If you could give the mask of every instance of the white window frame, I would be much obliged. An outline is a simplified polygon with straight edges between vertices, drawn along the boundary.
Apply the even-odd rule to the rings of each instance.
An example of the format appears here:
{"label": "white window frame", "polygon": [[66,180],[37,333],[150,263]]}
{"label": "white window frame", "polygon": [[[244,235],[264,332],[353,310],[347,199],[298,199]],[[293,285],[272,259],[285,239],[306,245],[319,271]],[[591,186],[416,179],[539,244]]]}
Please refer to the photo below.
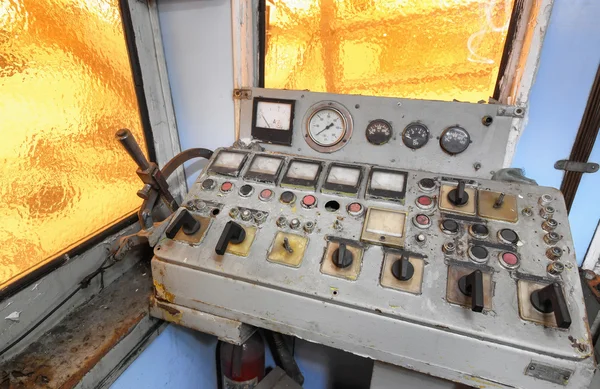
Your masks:
{"label": "white window frame", "polygon": [[[527,120],[528,113],[527,109],[530,93],[538,69],[543,40],[549,23],[554,0],[515,0],[522,3],[523,9],[517,22],[514,40],[505,71],[500,83],[500,96],[499,103],[518,106],[525,109],[525,118],[513,120],[513,130],[510,135],[503,167],[510,167],[513,158],[516,150],[516,146]],[[239,89],[258,86],[258,40],[260,32],[258,30],[258,8],[259,0],[232,0],[232,19],[234,88]],[[236,139],[239,139],[240,129],[240,101],[235,99],[235,129]]]}
{"label": "white window frame", "polygon": [[[159,25],[157,0],[121,0],[122,5],[126,4],[130,12],[134,33],[137,53],[140,65],[144,94],[146,101],[156,157],[156,163],[161,167],[181,151]],[[0,333],[0,351],[26,332],[46,314],[68,296],[86,276],[98,269],[107,257],[112,243],[122,236],[134,233],[140,229],[137,222],[106,238],[81,254],[71,258],[63,256],[64,263],[48,274],[23,287],[20,291],[0,301],[0,319],[3,324]],[[65,304],[26,337],[0,357],[0,365],[21,352],[34,340],[53,327],[69,313],[99,292],[100,282],[97,276],[88,288],[77,293]],[[140,258],[132,257],[119,263],[105,272],[104,279],[105,287],[132,267]],[[169,187],[175,198],[182,198],[187,192],[185,176],[181,167],[169,177]],[[95,379],[99,382],[110,372],[111,364],[101,363],[96,366],[107,371],[96,371]],[[130,339],[128,343],[131,350],[138,342]],[[122,365],[119,370],[124,370],[128,365]],[[13,320],[4,319],[12,314]],[[140,189],[144,184],[140,181]],[[135,334],[141,337],[143,333]]]}

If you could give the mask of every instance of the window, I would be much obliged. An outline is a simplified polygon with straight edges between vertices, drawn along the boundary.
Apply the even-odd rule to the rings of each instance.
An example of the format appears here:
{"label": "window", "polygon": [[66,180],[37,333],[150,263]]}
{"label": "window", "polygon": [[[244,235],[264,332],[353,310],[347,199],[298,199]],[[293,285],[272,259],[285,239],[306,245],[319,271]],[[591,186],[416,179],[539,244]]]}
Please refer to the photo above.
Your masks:
{"label": "window", "polygon": [[2,199],[0,209],[0,286],[6,285],[134,213],[142,201],[135,195],[141,184],[135,173],[136,167],[115,139],[114,134],[120,128],[130,128],[139,142],[145,142],[126,43],[122,26],[118,0],[17,0],[0,3],[0,182]]}
{"label": "window", "polygon": [[487,101],[494,93],[514,5],[511,0],[266,0],[264,20],[265,26],[264,86],[270,88],[322,91],[340,93],[442,100]]}

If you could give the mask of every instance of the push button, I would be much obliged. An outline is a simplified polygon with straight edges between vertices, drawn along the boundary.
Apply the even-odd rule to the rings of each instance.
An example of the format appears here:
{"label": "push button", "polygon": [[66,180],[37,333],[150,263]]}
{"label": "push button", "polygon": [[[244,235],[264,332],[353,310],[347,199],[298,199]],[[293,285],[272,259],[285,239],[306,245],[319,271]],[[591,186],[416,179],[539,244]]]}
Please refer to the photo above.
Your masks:
{"label": "push button", "polygon": [[431,209],[434,205],[434,203],[433,199],[429,196],[423,195],[424,196],[419,196],[416,200],[416,204],[418,208],[425,210]]}
{"label": "push button", "polygon": [[419,181],[418,186],[422,191],[429,192],[434,190],[435,188],[435,182],[433,179],[429,178],[424,178]]}
{"label": "push button", "polygon": [[448,218],[441,223],[441,228],[444,233],[449,234],[455,234],[459,231],[459,226],[457,222]]}
{"label": "push button", "polygon": [[500,264],[504,267],[508,269],[513,269],[518,267],[519,265],[519,258],[515,253],[509,252],[504,252],[500,254]]}
{"label": "push button", "polygon": [[215,188],[216,184],[216,182],[212,179],[206,179],[202,182],[201,186],[203,190],[211,190]]}
{"label": "push button", "polygon": [[285,204],[291,204],[295,202],[296,197],[294,193],[290,191],[284,191],[280,196],[280,201]]}
{"label": "push button", "polygon": [[262,201],[268,201],[272,199],[274,195],[273,191],[269,189],[264,189],[260,192],[259,197],[259,199]]}
{"label": "push button", "polygon": [[427,228],[431,226],[431,222],[430,218],[426,215],[422,214],[419,214],[415,216],[413,220],[413,224],[417,227],[423,229]]}
{"label": "push button", "polygon": [[470,233],[473,237],[483,239],[488,237],[489,233],[489,231],[486,225],[482,224],[474,224],[469,227],[469,231]]}
{"label": "push button", "polygon": [[488,251],[485,247],[478,245],[474,245],[469,248],[468,253],[470,259],[477,263],[484,263],[487,261],[488,257]]}
{"label": "push button", "polygon": [[302,206],[306,208],[312,208],[317,204],[317,200],[315,196],[311,195],[307,195],[303,197],[302,202]]}
{"label": "push button", "polygon": [[250,185],[246,184],[239,188],[239,195],[243,197],[248,197],[254,192],[254,188]]}
{"label": "push button", "polygon": [[519,238],[516,232],[510,229],[503,229],[498,232],[498,237],[502,242],[515,245],[519,240]]}
{"label": "push button", "polygon": [[352,216],[359,216],[363,214],[364,212],[364,207],[359,203],[355,202],[350,204],[349,204],[347,208],[348,214],[350,214]]}
{"label": "push button", "polygon": [[223,193],[228,193],[232,190],[233,186],[233,185],[231,182],[227,181],[221,184],[220,191]]}

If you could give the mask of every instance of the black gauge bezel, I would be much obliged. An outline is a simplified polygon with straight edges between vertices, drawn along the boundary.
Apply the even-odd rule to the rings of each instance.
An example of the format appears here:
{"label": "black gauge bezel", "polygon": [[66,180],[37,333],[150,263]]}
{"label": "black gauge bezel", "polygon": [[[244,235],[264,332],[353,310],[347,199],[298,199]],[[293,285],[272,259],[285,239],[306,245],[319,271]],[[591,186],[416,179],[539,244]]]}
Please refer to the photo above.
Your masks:
{"label": "black gauge bezel", "polygon": [[[271,155],[269,154],[255,154],[250,162],[246,171],[244,175],[244,179],[254,181],[275,184],[285,164],[285,158]],[[272,174],[253,172],[251,170],[252,166],[255,161],[259,157],[263,158],[267,158],[279,160],[280,162],[276,172]]]}
{"label": "black gauge bezel", "polygon": [[[280,186],[302,187],[315,189],[319,180],[319,178],[323,168],[323,162],[307,159],[295,159],[291,159],[287,165],[285,173],[281,179]],[[318,164],[318,169],[313,180],[308,180],[288,177],[288,173],[291,167],[294,162],[306,163],[311,164]]]}
{"label": "black gauge bezel", "polygon": [[[219,151],[215,156],[210,166],[207,170],[210,173],[215,173],[228,176],[237,177],[242,170],[248,158],[249,153],[245,152],[229,150],[225,149]],[[218,158],[221,153],[229,153],[240,154],[244,155],[244,157],[237,168],[218,167],[214,165]]]}
{"label": "black gauge bezel", "polygon": [[[470,134],[465,128],[459,125],[452,125],[443,130],[443,131],[440,136],[439,143],[443,151],[450,155],[457,155],[462,153],[467,150],[467,149],[472,142]],[[450,131],[455,129],[459,129],[465,132],[467,136],[468,141],[462,150],[455,152],[448,150],[443,144],[443,142],[444,136]]]}
{"label": "black gauge bezel", "polygon": [[[425,124],[418,122],[413,122],[409,124],[403,130],[401,138],[404,145],[412,150],[416,150],[420,149],[426,145],[428,144],[431,134],[430,130],[429,129]],[[405,134],[409,129],[410,128],[415,126],[418,126],[424,128],[427,133],[427,138],[425,142],[421,145],[417,147],[411,144],[408,144],[405,138]]]}
{"label": "black gauge bezel", "polygon": [[[408,177],[408,173],[404,171],[374,167],[370,170],[366,192],[366,198],[374,198],[387,200],[399,202],[404,203],[406,194]],[[374,172],[379,172],[395,174],[404,175],[404,187],[401,192],[390,190],[375,189],[371,188],[371,183]]]}
{"label": "black gauge bezel", "polygon": [[[321,190],[322,192],[325,191],[337,192],[356,195],[359,191],[364,175],[364,167],[357,165],[346,164],[340,163],[331,163],[328,167]],[[337,184],[327,182],[327,179],[333,167],[337,167],[349,169],[359,170],[359,175],[356,186],[349,185]]]}
{"label": "black gauge bezel", "polygon": [[[393,136],[393,127],[390,122],[387,121],[383,119],[376,119],[369,122],[365,130],[365,136],[367,140],[370,144],[380,146],[378,145],[383,145],[389,142]],[[388,127],[390,132],[389,135],[384,141],[375,142],[372,138],[375,135],[369,135],[369,128],[376,123],[380,123]]]}
{"label": "black gauge bezel", "polygon": [[[252,126],[251,133],[252,138],[259,140],[263,143],[277,144],[280,145],[291,146],[293,135],[293,128],[295,109],[295,100],[280,99],[261,97],[255,97],[253,101]],[[280,130],[269,128],[260,127],[256,126],[257,120],[257,107],[260,102],[286,104],[291,105],[291,109],[289,130]]]}

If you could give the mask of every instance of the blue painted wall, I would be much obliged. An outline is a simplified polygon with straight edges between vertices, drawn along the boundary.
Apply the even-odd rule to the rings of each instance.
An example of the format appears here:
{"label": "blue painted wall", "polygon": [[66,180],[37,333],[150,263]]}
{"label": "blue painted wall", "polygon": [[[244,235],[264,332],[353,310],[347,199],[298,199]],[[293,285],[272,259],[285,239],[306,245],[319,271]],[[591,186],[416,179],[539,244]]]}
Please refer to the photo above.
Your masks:
{"label": "blue painted wall", "polygon": [[[560,159],[568,159],[600,60],[600,0],[556,0],[542,50],[540,66],[530,97],[529,121],[518,145],[512,166],[524,168],[528,176],[535,179],[540,185],[556,187],[560,187],[563,176],[562,172],[553,168],[555,162]],[[582,262],[586,251],[600,216],[600,206],[594,206],[592,200],[594,196],[593,188],[600,188],[600,173],[585,176],[571,211],[570,220],[578,261]],[[591,160],[599,161],[600,148],[597,143]]]}

